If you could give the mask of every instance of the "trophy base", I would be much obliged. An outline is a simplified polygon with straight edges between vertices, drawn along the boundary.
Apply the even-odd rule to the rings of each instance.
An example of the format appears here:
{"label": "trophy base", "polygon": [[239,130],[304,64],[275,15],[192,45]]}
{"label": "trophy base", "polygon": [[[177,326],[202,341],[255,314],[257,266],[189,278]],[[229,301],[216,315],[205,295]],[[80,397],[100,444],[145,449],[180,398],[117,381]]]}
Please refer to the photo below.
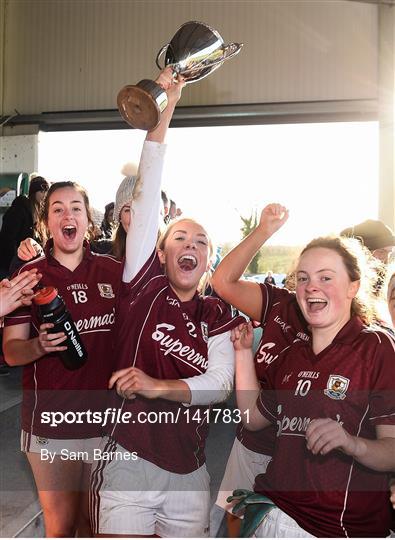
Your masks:
{"label": "trophy base", "polygon": [[117,97],[117,102],[119,111],[122,117],[128,124],[134,128],[149,131],[153,130],[159,123],[161,113],[165,108],[168,102],[166,93],[156,82],[149,80],[142,80],[136,85],[128,85],[121,89]]}

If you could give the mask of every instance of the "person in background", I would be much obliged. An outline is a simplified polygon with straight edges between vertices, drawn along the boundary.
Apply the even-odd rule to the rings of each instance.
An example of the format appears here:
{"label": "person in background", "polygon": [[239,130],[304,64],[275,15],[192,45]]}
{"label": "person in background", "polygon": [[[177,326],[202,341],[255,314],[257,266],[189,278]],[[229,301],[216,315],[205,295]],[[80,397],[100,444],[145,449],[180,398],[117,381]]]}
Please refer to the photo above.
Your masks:
{"label": "person in background", "polygon": [[169,200],[167,195],[165,191],[163,190],[161,190],[162,205],[163,217],[165,223],[166,223],[166,219],[168,215],[169,211]]}
{"label": "person in background", "polygon": [[112,238],[114,222],[113,221],[114,206],[114,202],[111,202],[106,205],[105,206],[105,210],[103,220],[101,224],[102,238],[110,239]]}
{"label": "person in background", "polygon": [[375,261],[375,268],[377,276],[376,280],[375,289],[378,296],[379,296],[384,287],[386,278],[387,266],[391,260],[395,244],[395,237],[393,231],[380,220],[367,220],[359,224],[345,229],[341,231],[340,236],[351,237],[357,238],[371,253]]}
{"label": "person in background", "polygon": [[260,221],[256,229],[222,260],[213,277],[214,287],[223,298],[239,309],[259,310],[268,303],[267,291],[274,297],[281,315],[276,320],[285,335],[292,329],[291,309],[295,309],[308,328],[308,334],[298,336],[265,371],[263,388],[258,382],[251,353],[252,335],[251,324],[241,326],[232,333],[236,354],[236,383],[237,399],[243,422],[248,430],[259,430],[270,425],[277,427],[274,454],[265,474],[257,475],[254,491],[271,499],[275,505],[255,533],[257,537],[384,537],[389,535],[390,517],[388,501],[389,472],[395,469],[395,367],[394,340],[388,332],[370,324],[376,320],[372,280],[375,276],[369,267],[370,257],[358,241],[336,237],[319,238],[312,241],[301,251],[296,268],[296,293],[274,287],[266,291],[257,284],[241,278],[250,260],[261,247],[288,220],[288,212],[281,204],[270,204],[262,210]]}
{"label": "person in background", "polygon": [[272,271],[269,270],[267,273],[267,277],[266,275],[264,282],[266,284],[276,285],[275,279],[274,279]]}
{"label": "person in background", "polygon": [[170,200],[169,215],[169,217],[170,221],[176,218],[177,216],[177,206],[175,201],[174,200]]}
{"label": "person in background", "polygon": [[137,180],[137,165],[129,163],[121,171],[126,175],[118,187],[116,194],[113,216],[115,227],[112,240],[111,254],[120,260],[123,260],[125,256],[126,246],[126,238],[129,228],[131,220],[131,215],[130,204],[135,194],[134,192]]}
{"label": "person in background", "polygon": [[11,262],[17,251],[19,245],[21,241],[28,237],[34,238],[38,243],[42,242],[36,226],[38,219],[40,208],[40,204],[49,188],[50,184],[46,179],[41,176],[36,176],[30,180],[28,196],[22,195],[15,198],[10,208],[5,212],[0,233],[0,277],[4,277],[8,276]]}
{"label": "person in background", "polygon": [[388,309],[391,317],[393,327],[395,328],[395,271],[391,272],[389,272],[389,277],[388,281],[387,294]]}
{"label": "person in background", "polygon": [[395,237],[392,230],[380,220],[366,220],[366,221],[345,229],[341,231],[340,236],[351,237],[359,239],[367,249],[371,252],[373,256],[384,264],[388,264],[394,249],[395,243]]}

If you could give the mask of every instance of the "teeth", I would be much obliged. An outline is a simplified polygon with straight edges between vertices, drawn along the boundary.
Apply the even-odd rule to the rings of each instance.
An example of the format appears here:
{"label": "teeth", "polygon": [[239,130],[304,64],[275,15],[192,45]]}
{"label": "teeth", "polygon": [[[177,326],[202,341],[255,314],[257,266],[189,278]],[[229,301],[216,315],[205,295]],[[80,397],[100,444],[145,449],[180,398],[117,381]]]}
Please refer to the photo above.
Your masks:
{"label": "teeth", "polygon": [[180,257],[178,261],[180,263],[187,260],[192,262],[195,267],[197,264],[197,260],[195,256],[191,255],[184,255]]}
{"label": "teeth", "polygon": [[311,298],[307,299],[307,302],[312,303],[326,303],[326,301],[322,299],[318,298]]}

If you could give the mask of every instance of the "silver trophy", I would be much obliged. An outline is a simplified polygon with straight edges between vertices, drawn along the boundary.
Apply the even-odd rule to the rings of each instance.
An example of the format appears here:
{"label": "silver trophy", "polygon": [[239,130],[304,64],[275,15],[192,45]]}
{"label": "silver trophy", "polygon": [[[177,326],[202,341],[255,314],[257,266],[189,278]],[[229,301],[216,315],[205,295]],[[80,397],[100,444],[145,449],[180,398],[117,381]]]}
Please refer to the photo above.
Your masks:
{"label": "silver trophy", "polygon": [[[189,21],[180,27],[170,42],[160,49],[156,58],[156,64],[161,70],[168,66],[172,68],[175,77],[182,75],[188,84],[202,79],[220,67],[224,61],[239,53],[244,44],[232,43],[226,46],[218,31],[203,23],[194,21]],[[117,97],[118,108],[121,115],[128,124],[135,128],[151,131],[159,124],[161,112],[166,108],[168,102],[167,95],[161,86],[149,79],[144,79],[135,85],[128,85],[122,88]],[[164,66],[160,66],[160,57],[165,55]]]}

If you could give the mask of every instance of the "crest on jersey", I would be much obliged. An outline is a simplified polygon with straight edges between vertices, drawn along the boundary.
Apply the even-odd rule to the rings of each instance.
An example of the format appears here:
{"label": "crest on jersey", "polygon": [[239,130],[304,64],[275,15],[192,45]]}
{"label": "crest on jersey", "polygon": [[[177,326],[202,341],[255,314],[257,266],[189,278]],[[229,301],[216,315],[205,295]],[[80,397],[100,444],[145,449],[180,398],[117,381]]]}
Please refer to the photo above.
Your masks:
{"label": "crest on jersey", "polygon": [[44,437],[36,436],[36,443],[39,445],[47,445],[49,441],[49,439]]}
{"label": "crest on jersey", "polygon": [[201,322],[201,330],[204,342],[207,343],[208,341],[208,324],[204,322]]}
{"label": "crest on jersey", "polygon": [[341,400],[345,399],[350,380],[348,378],[338,375],[330,375],[327,382],[327,387],[324,391],[324,394],[329,397],[336,400]]}
{"label": "crest on jersey", "polygon": [[111,284],[99,283],[97,284],[101,296],[105,298],[109,298],[110,299],[115,297]]}

